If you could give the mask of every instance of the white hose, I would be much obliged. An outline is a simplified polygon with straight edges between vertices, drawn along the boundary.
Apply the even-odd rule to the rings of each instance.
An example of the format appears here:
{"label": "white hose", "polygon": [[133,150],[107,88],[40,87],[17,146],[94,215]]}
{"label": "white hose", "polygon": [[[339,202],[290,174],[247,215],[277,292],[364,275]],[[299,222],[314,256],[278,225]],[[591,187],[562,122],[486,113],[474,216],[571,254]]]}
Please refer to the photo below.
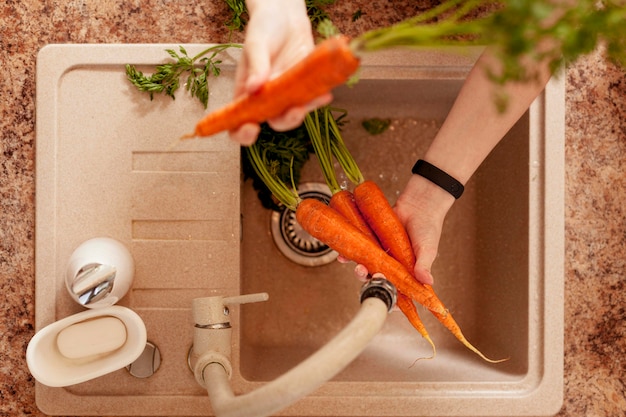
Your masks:
{"label": "white hose", "polygon": [[372,297],[364,300],[358,313],[348,325],[328,343],[301,363],[273,381],[251,392],[236,397],[231,388],[225,369],[219,363],[212,363],[206,366],[202,374],[207,387],[213,411],[217,417],[259,417],[268,416],[283,409],[312,392],[342,370],[362,352],[369,342],[382,328],[388,313],[388,306],[380,299]]}

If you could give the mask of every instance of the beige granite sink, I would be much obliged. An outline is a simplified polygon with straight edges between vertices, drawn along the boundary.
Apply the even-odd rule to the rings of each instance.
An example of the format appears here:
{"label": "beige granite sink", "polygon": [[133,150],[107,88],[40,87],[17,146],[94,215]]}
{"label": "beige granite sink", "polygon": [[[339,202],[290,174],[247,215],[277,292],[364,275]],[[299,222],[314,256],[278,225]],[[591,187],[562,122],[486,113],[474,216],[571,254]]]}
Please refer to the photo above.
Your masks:
{"label": "beige granite sink", "polygon": [[[201,106],[181,93],[175,102],[160,96],[152,103],[131,88],[124,78],[123,63],[143,64],[146,71],[166,57],[163,49],[177,45],[65,45],[44,47],[39,56],[37,86],[37,170],[36,329],[81,310],[63,289],[64,264],[75,247],[91,237],[110,236],[126,244],[136,260],[134,287],[120,303],[136,311],[147,325],[148,339],[159,347],[163,363],[151,378],[136,379],[124,369],[88,382],[60,389],[36,385],[37,404],[45,413],[59,415],[212,415],[208,399],[187,368],[187,354],[192,338],[191,300],[196,297],[267,291],[271,300],[233,312],[234,391],[244,393],[286,371],[328,340],[350,319],[358,307],[358,283],[352,276],[352,266],[335,263],[313,268],[300,266],[285,258],[274,245],[269,230],[271,212],[261,208],[248,181],[241,185],[239,148],[224,137],[178,142],[204,112]],[[436,289],[473,343],[491,357],[511,357],[504,364],[487,364],[465,349],[425,313],[423,318],[438,348],[436,360],[413,362],[431,353],[427,344],[412,330],[400,313],[392,312],[382,332],[353,364],[310,396],[284,411],[283,415],[423,415],[427,416],[548,415],[558,412],[563,396],[563,84],[554,79],[477,173],[449,215],[435,267]],[[336,105],[350,110],[345,136],[366,176],[377,180],[393,202],[412,166],[438,129],[477,53],[461,56],[430,51],[380,54],[365,59],[359,85],[336,90]],[[230,99],[235,59],[226,57],[220,78],[212,83],[210,107],[218,107]],[[363,117],[392,117],[391,131],[371,137],[359,126]],[[304,181],[321,180],[313,162],[304,171]],[[202,45],[188,45],[189,52],[199,51]]]}

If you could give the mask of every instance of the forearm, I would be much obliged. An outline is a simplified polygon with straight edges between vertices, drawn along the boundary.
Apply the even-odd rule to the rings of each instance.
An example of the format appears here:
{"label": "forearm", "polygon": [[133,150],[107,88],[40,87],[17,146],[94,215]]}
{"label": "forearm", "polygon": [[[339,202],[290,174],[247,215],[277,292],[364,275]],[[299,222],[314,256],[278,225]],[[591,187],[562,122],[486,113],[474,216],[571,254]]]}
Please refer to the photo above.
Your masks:
{"label": "forearm", "polygon": [[[496,86],[487,74],[486,68],[497,71],[498,60],[491,49],[487,49],[481,56],[468,75],[454,104],[442,126],[425,154],[423,159],[444,171],[462,183],[465,184],[488,155],[509,130],[513,126],[543,89],[551,76],[547,64],[528,62],[528,69],[539,74],[536,80],[522,83],[518,82],[509,82],[502,86]],[[400,215],[407,223],[414,212],[429,213],[433,224],[440,224],[455,201],[453,196],[428,180],[418,175],[412,175],[397,202],[397,209]],[[505,110],[499,109],[495,100],[495,92],[508,96]]]}
{"label": "forearm", "polygon": [[[537,80],[525,82],[509,82],[498,88],[486,73],[485,68],[496,69],[498,62],[491,49],[487,49],[481,56],[467,78],[449,114],[425,155],[424,159],[450,174],[464,185],[491,151],[524,113],[543,89],[551,76],[547,65],[532,63],[533,68],[539,74]],[[505,110],[498,109],[495,99],[496,92],[503,95],[507,98]]]}
{"label": "forearm", "polygon": [[[494,100],[495,86],[484,71],[486,65],[493,69],[497,62],[489,49],[481,57],[468,76],[450,112],[423,159],[438,167],[464,184],[507,132],[517,121],[544,87],[549,78],[548,66],[535,68],[540,74],[537,81],[525,84],[509,82],[500,91],[509,97],[505,112],[499,110]],[[455,199],[452,195],[424,177],[414,174],[410,178],[404,190],[399,196],[395,206],[396,212],[409,234],[416,256],[415,276],[423,283],[432,284],[433,278],[429,271],[438,253],[438,246],[444,220]]]}

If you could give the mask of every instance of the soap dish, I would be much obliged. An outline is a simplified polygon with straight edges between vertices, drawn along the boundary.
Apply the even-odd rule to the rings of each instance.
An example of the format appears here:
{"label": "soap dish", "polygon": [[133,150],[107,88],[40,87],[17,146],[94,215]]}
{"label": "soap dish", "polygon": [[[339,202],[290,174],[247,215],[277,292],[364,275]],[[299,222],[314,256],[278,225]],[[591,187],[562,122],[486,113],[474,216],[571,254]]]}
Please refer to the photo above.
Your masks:
{"label": "soap dish", "polygon": [[[78,313],[53,323],[43,328],[31,339],[26,352],[26,359],[31,374],[42,384],[52,387],[62,387],[87,381],[101,376],[125,367],[133,362],[142,354],[147,342],[146,328],[141,318],[133,311],[123,306],[111,306]],[[98,329],[89,328],[100,323],[112,330],[106,334],[100,334],[102,343],[98,343]],[[83,339],[74,337],[82,333],[87,337]],[[110,344],[113,337],[118,339],[119,343]]]}

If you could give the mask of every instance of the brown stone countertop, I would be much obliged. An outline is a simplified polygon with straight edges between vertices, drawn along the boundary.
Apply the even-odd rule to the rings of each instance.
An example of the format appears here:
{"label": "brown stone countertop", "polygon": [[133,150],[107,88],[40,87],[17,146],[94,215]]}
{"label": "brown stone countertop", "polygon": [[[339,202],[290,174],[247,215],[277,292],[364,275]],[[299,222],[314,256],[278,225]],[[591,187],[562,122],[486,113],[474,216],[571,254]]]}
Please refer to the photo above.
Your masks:
{"label": "brown stone countertop", "polygon": [[[49,43],[204,43],[229,41],[229,30],[223,25],[228,15],[223,0],[173,1],[139,0],[120,1],[106,0],[5,0],[0,7],[0,211],[0,306],[3,312],[0,322],[0,416],[42,415],[34,403],[34,382],[25,364],[25,349],[34,332],[34,222],[35,74],[36,55],[40,48]],[[566,183],[565,348],[565,400],[559,416],[626,416],[626,74],[604,60],[601,53],[597,51],[568,67],[566,101]],[[340,0],[328,10],[334,22],[349,34],[397,21],[431,5],[427,0]],[[351,24],[352,12],[362,10],[361,20]],[[235,41],[241,41],[241,34],[234,33]]]}

